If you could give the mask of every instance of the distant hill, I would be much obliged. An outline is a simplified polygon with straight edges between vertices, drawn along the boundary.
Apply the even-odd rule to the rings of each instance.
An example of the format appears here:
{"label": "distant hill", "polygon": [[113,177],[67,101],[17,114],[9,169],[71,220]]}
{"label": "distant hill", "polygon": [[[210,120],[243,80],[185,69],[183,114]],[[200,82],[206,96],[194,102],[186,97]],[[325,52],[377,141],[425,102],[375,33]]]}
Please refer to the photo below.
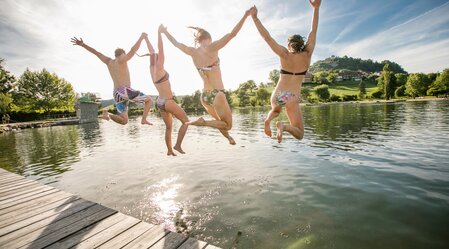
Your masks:
{"label": "distant hill", "polygon": [[308,70],[313,73],[321,71],[340,70],[345,69],[347,70],[356,71],[360,70],[365,72],[372,73],[382,71],[385,64],[389,63],[389,69],[396,73],[407,73],[399,64],[386,60],[379,62],[371,60],[372,59],[365,60],[358,58],[354,58],[346,56],[340,57],[334,56],[315,62]]}

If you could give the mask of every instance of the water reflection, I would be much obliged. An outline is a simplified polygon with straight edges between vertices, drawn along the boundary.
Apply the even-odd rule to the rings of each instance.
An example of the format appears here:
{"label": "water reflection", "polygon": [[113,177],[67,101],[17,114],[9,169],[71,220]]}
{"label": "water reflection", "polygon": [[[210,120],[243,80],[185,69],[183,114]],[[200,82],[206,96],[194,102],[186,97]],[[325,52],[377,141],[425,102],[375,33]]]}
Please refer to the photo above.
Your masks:
{"label": "water reflection", "polygon": [[[126,127],[107,122],[71,126],[35,129],[0,135],[0,167],[51,183],[59,188],[154,223],[163,224],[171,230],[186,233],[224,248],[386,248],[443,248],[448,242],[444,227],[448,223],[447,208],[449,204],[449,171],[447,138],[449,134],[449,101],[361,104],[356,103],[313,106],[304,106],[305,138],[299,141],[286,134],[282,144],[263,134],[263,120],[270,108],[233,109],[234,127],[231,133],[237,141],[237,146],[230,146],[218,131],[202,127],[189,127],[183,146],[187,154],[174,157],[165,157],[164,126],[162,119],[152,115],[153,126],[141,126],[138,118],[131,119]],[[177,120],[174,124],[174,138],[180,124]],[[288,120],[283,113],[279,120]],[[190,116],[195,119],[199,114]]]}

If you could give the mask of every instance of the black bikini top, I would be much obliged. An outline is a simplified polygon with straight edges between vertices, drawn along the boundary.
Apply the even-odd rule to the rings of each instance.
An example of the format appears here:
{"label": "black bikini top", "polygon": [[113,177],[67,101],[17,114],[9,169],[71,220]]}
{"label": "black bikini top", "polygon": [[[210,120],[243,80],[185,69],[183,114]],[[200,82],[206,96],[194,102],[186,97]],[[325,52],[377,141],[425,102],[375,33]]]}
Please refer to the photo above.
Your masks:
{"label": "black bikini top", "polygon": [[166,81],[169,79],[169,75],[167,71],[164,76],[158,80],[154,82],[154,84],[158,84]]}
{"label": "black bikini top", "polygon": [[306,74],[308,70],[303,71],[305,72],[300,72],[296,73],[290,72],[283,69],[281,69],[280,72],[280,74],[296,75],[306,75]]}

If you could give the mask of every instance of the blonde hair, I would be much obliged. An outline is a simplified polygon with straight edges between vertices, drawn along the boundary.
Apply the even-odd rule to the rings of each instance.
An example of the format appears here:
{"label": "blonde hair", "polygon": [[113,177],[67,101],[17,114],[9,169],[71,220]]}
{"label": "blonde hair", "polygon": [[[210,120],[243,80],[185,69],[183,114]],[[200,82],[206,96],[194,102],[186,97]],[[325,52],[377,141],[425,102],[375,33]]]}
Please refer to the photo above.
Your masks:
{"label": "blonde hair", "polygon": [[188,28],[190,28],[196,30],[195,35],[194,33],[194,37],[195,45],[196,45],[202,41],[206,39],[212,39],[210,33],[207,31],[201,28],[197,27],[188,26]]}

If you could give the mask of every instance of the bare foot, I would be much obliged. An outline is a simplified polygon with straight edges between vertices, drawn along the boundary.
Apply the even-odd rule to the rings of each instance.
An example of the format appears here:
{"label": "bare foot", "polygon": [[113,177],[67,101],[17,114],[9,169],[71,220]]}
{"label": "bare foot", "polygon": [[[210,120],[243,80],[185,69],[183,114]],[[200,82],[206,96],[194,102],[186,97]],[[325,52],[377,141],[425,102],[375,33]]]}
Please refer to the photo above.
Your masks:
{"label": "bare foot", "polygon": [[103,109],[102,112],[102,114],[101,118],[108,121],[110,120],[108,111],[105,109]]}
{"label": "bare foot", "polygon": [[270,137],[272,136],[272,132],[270,127],[270,123],[272,122],[268,122],[266,119],[264,122],[264,131],[266,135]]}
{"label": "bare foot", "polygon": [[198,126],[203,126],[205,123],[205,121],[203,117],[198,118],[196,121],[189,122],[186,124]]}
{"label": "bare foot", "polygon": [[180,146],[178,146],[180,147],[176,146],[172,148],[176,150],[180,153],[183,154],[185,154],[185,153]]}
{"label": "bare foot", "polygon": [[141,124],[144,125],[153,125],[153,124],[146,120],[147,119],[142,119]]}
{"label": "bare foot", "polygon": [[277,137],[278,143],[281,143],[282,142],[283,130],[283,125],[282,123],[278,121],[277,123],[276,121],[277,131]]}
{"label": "bare foot", "polygon": [[229,141],[230,144],[232,145],[236,145],[236,143],[234,139],[230,136],[228,137],[227,137]]}
{"label": "bare foot", "polygon": [[172,151],[168,151],[167,154],[167,156],[176,156],[176,154]]}

